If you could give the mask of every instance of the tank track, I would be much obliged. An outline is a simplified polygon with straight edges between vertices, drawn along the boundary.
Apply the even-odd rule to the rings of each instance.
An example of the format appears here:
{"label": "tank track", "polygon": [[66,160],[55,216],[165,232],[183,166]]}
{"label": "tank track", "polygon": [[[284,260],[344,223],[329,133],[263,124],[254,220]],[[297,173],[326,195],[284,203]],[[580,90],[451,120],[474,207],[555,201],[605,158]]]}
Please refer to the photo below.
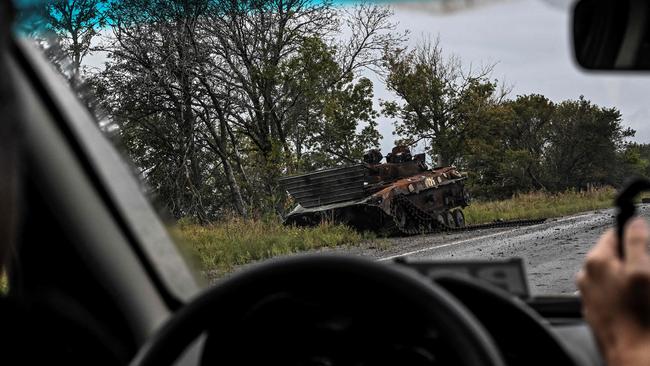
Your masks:
{"label": "tank track", "polygon": [[[441,221],[432,215],[420,209],[404,196],[395,196],[391,206],[391,213],[395,227],[401,234],[412,235],[451,232],[458,232],[482,229],[510,227],[534,225],[545,222],[547,218],[501,221],[482,224],[471,225],[463,227],[452,227]],[[407,217],[403,217],[404,213]]]}

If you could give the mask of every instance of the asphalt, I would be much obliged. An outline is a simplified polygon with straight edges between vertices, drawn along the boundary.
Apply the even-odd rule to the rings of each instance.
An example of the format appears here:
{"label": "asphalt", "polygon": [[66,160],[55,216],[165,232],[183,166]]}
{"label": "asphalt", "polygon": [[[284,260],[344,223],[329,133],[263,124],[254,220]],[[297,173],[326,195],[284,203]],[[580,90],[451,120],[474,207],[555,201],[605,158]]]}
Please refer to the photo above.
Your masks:
{"label": "asphalt", "polygon": [[[582,265],[585,255],[597,240],[600,235],[614,224],[614,209],[608,209],[548,220],[541,224],[521,227],[478,230],[448,234],[436,234],[387,239],[369,244],[360,248],[348,248],[343,250],[348,253],[361,255],[381,261],[389,261],[399,257],[406,256],[421,259],[502,259],[512,257],[520,257],[524,259],[530,289],[533,294],[562,294],[573,293],[577,290],[574,281],[576,274]],[[642,205],[637,209],[640,215],[650,219],[650,205]]]}

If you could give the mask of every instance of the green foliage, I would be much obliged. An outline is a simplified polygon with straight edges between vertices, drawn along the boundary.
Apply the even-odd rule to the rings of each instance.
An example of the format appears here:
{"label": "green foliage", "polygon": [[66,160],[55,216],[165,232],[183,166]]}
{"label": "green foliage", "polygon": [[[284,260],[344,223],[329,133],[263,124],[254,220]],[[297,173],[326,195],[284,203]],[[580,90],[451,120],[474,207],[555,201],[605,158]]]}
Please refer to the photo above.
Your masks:
{"label": "green foliage", "polygon": [[413,51],[404,49],[386,53],[384,59],[388,74],[385,85],[398,96],[399,100],[382,102],[383,111],[388,117],[396,118],[395,127],[400,143],[411,144],[425,140],[427,150],[439,165],[455,165],[468,172],[470,188],[474,196],[481,198],[505,198],[517,193],[541,190],[556,192],[567,190],[620,184],[623,177],[631,172],[647,174],[647,163],[640,155],[640,148],[632,146],[626,151],[626,140],[636,132],[623,126],[621,115],[617,109],[596,106],[584,98],[555,103],[542,95],[534,94],[518,96],[512,100],[505,99],[506,93],[497,87],[497,82],[489,80],[490,68],[475,72],[464,70],[456,57],[444,57],[437,41],[420,43]]}
{"label": "green foliage", "polygon": [[381,136],[377,130],[376,118],[378,114],[373,108],[373,83],[367,78],[353,79],[351,74],[346,74],[342,67],[334,60],[336,49],[325,44],[320,38],[310,38],[303,41],[299,53],[286,63],[284,74],[288,75],[287,87],[296,97],[296,106],[290,110],[290,124],[294,128],[288,132],[293,139],[298,165],[294,167],[300,171],[306,171],[339,165],[361,160],[364,150],[378,146]]}
{"label": "green foliage", "polygon": [[549,147],[546,154],[549,185],[555,189],[561,189],[566,187],[583,188],[588,184],[601,185],[621,183],[616,178],[616,172],[620,161],[618,154],[623,147],[624,139],[634,135],[634,131],[628,128],[623,128],[621,122],[621,115],[619,111],[613,108],[600,108],[580,96],[579,100],[562,102],[557,106],[549,141]]}
{"label": "green foliage", "polygon": [[622,163],[619,167],[620,171],[618,174],[623,177],[630,176],[641,176],[650,177],[650,144],[628,143],[620,155]]}
{"label": "green foliage", "polygon": [[404,49],[385,53],[384,60],[388,73],[386,80],[386,87],[392,91],[401,99],[402,103],[395,101],[382,101],[383,113],[395,119],[395,132],[404,141],[411,144],[427,139],[427,151],[442,165],[458,164],[466,147],[467,137],[471,130],[482,123],[484,116],[495,103],[496,84],[485,78],[489,71],[483,70],[477,73],[465,72],[460,65],[460,60],[454,57],[444,58],[437,40],[428,40],[418,45],[414,50],[408,51]]}
{"label": "green foliage", "polygon": [[569,189],[587,189],[595,186],[620,185],[623,175],[621,169],[624,158],[625,139],[634,135],[634,130],[623,127],[620,112],[616,109],[599,107],[581,97],[574,101],[568,100],[557,104],[540,95],[525,95],[502,103],[500,111],[483,120],[484,127],[473,139],[474,143],[469,145],[467,167],[471,173],[471,183],[478,197],[507,197],[515,193],[542,189],[557,193]]}
{"label": "green foliage", "polygon": [[[90,87],[97,98],[89,98],[88,105],[107,114],[102,126],[112,133],[132,159],[157,201],[176,218],[192,216],[203,224],[234,215],[242,217],[278,217],[293,206],[278,181],[283,176],[360,161],[365,150],[379,146],[381,136],[377,129],[378,112],[373,108],[373,83],[361,74],[362,69],[384,72],[386,87],[397,95],[397,100],[380,101],[383,114],[394,119],[397,141],[406,144],[425,143],[427,152],[439,165],[455,165],[469,173],[468,184],[475,198],[502,198],[535,190],[552,192],[620,184],[626,175],[650,175],[650,147],[625,142],[635,131],[624,127],[619,110],[597,106],[584,98],[555,102],[535,93],[508,100],[506,91],[490,76],[491,68],[467,69],[457,57],[444,55],[437,39],[425,40],[413,49],[403,48],[404,37],[396,33],[389,8],[368,4],[355,5],[340,13],[329,1],[304,0],[200,1],[85,0],[72,3],[58,0],[43,5],[45,26],[59,35],[62,54],[72,58],[71,82],[79,91]],[[109,57],[103,70],[93,72],[87,83],[78,81],[82,59],[93,50],[89,45],[104,25],[112,27],[113,39],[101,46]]]}
{"label": "green foliage", "polygon": [[197,258],[201,269],[211,277],[220,277],[231,271],[237,266],[272,257],[316,249],[359,244],[362,240],[370,238],[346,226],[324,223],[314,228],[286,227],[276,220],[252,220],[232,219],[223,222],[202,226],[185,221],[181,222],[172,231],[179,241],[182,247],[188,250],[191,255]]}

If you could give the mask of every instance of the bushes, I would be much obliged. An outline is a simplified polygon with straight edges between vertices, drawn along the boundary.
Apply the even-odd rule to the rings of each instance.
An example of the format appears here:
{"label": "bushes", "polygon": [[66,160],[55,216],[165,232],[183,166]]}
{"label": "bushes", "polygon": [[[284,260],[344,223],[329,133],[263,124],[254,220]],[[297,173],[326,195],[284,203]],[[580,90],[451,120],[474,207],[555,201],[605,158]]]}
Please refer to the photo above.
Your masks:
{"label": "bushes", "polygon": [[640,172],[642,146],[638,146],[637,154],[625,154],[628,147],[626,139],[634,136],[634,131],[624,126],[620,112],[614,108],[600,107],[581,97],[577,100],[567,100],[555,104],[542,95],[525,95],[503,103],[492,118],[482,120],[470,135],[464,157],[458,165],[469,173],[469,185],[474,196],[489,199],[499,199],[509,197],[516,193],[538,190],[560,192],[570,189],[585,189],[591,186],[620,185],[624,177]]}
{"label": "bushes", "polygon": [[524,194],[518,194],[509,199],[497,201],[480,201],[474,202],[464,210],[467,224],[485,223],[500,219],[505,220],[521,219],[550,218],[573,214],[580,212],[612,207],[616,191],[612,188],[608,187],[583,191],[569,191],[558,193],[537,192]]}

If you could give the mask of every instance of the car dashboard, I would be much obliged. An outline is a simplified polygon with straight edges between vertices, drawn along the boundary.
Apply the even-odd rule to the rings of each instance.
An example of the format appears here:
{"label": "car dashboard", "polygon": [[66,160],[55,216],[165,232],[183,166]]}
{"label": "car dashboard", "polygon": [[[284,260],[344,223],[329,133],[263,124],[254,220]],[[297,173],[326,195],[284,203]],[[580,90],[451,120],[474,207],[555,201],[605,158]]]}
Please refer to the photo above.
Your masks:
{"label": "car dashboard", "polygon": [[591,331],[582,318],[580,296],[574,295],[540,296],[530,294],[523,260],[518,257],[500,261],[442,261],[397,259],[397,264],[411,269],[442,287],[456,297],[480,322],[490,334],[508,365],[546,365],[550,364],[595,365],[603,364]]}

